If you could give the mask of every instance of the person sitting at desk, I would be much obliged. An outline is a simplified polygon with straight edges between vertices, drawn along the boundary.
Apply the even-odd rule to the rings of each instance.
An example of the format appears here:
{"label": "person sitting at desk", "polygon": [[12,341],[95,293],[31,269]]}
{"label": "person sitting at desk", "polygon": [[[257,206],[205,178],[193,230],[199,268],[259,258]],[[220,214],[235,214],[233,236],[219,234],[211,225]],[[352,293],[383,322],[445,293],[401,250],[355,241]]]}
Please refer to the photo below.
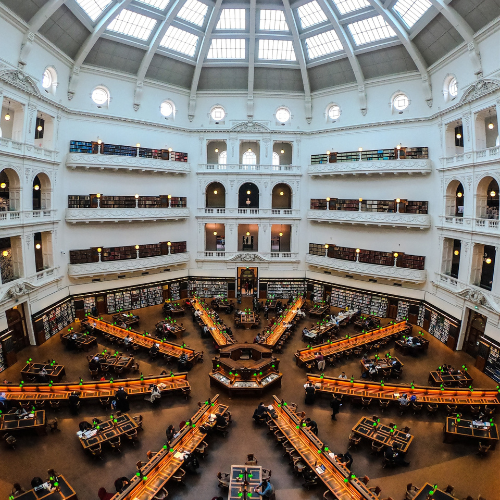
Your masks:
{"label": "person sitting at desk", "polygon": [[350,469],[352,465],[353,459],[352,455],[347,451],[345,452],[347,453],[335,455],[335,460],[342,465],[349,469]]}
{"label": "person sitting at desk", "polygon": [[203,330],[203,335],[204,337],[208,337],[209,335],[209,329],[207,325],[204,325]]}
{"label": "person sitting at desk", "polygon": [[263,340],[262,339],[260,335],[260,333],[257,333],[256,337],[254,339],[254,343],[259,343]]}
{"label": "person sitting at desk", "polygon": [[310,430],[312,432],[317,436],[318,434],[318,427],[316,422],[312,420],[309,417],[305,419],[306,427],[306,429]]}
{"label": "person sitting at desk", "polygon": [[130,485],[130,480],[125,477],[121,477],[117,479],[116,479],[114,483],[115,488],[117,493],[121,493],[122,492]]}
{"label": "person sitting at desk", "polygon": [[305,318],[306,315],[304,311],[301,310],[303,309],[298,309],[296,315],[301,318]]}
{"label": "person sitting at desk", "polygon": [[402,395],[398,400],[401,406],[406,406],[410,404],[410,400],[408,399],[407,394],[402,394]]}
{"label": "person sitting at desk", "polygon": [[44,482],[40,477],[35,477],[31,480],[31,484],[32,488],[36,488],[41,486],[45,483]]}
{"label": "person sitting at desk", "polygon": [[19,419],[23,418],[28,415],[28,414],[27,410],[23,407],[22,407],[17,410],[16,410],[15,414]]}
{"label": "person sitting at desk", "polygon": [[268,499],[270,499],[274,497],[274,488],[270,482],[270,481],[264,479],[259,485],[254,488],[254,492],[255,492],[263,498]]}
{"label": "person sitting at desk", "polygon": [[396,359],[395,359],[393,360],[392,361],[392,368],[396,370],[400,370],[402,367],[402,365],[400,361]]}
{"label": "person sitting at desk", "polygon": [[42,381],[45,382],[47,381],[47,372],[44,366],[43,366],[41,370],[40,369],[39,374],[40,376]]}
{"label": "person sitting at desk", "polygon": [[149,399],[147,397],[147,395],[145,399],[150,401],[152,403],[154,403],[156,399],[160,399],[161,397],[161,393],[157,385],[153,384],[152,383],[149,387],[149,388],[151,392]]}
{"label": "person sitting at desk", "polygon": [[100,366],[98,359],[98,357],[93,357],[89,362],[89,368],[91,371],[95,371],[99,370]]}
{"label": "person sitting at desk", "polygon": [[176,434],[175,428],[173,425],[169,425],[169,426],[166,431],[166,434],[167,440],[169,443],[175,438],[175,434]]}
{"label": "person sitting at desk", "polygon": [[156,343],[150,348],[149,353],[149,355],[152,356],[156,356],[159,352],[159,345],[160,344]]}
{"label": "person sitting at desk", "polygon": [[346,372],[342,372],[339,376],[338,378],[343,379],[347,379],[347,377],[345,373]]}
{"label": "person sitting at desk", "polygon": [[408,466],[410,465],[410,462],[405,462],[404,457],[398,450],[396,443],[394,443],[391,447],[387,447],[384,453],[384,457],[391,462],[397,465],[401,465]]}
{"label": "person sitting at desk", "polygon": [[221,414],[217,414],[216,417],[216,425],[221,427],[225,427],[227,424],[228,423],[225,417]]}
{"label": "person sitting at desk", "polygon": [[130,409],[129,405],[128,396],[127,392],[125,391],[123,387],[120,387],[116,393],[115,396],[117,404],[117,409],[122,412],[126,412]]}
{"label": "person sitting at desk", "polygon": [[130,344],[132,339],[131,338],[128,334],[127,334],[123,341],[125,346],[129,345]]}
{"label": "person sitting at desk", "polygon": [[265,417],[268,413],[268,407],[263,403],[265,402],[260,402],[258,407],[254,412],[252,418],[257,421],[260,420]]}
{"label": "person sitting at desk", "polygon": [[127,329],[127,326],[124,320],[121,325],[121,328],[126,329]]}
{"label": "person sitting at desk", "polygon": [[305,336],[309,336],[310,334],[310,332],[305,326],[302,332],[303,337]]}
{"label": "person sitting at desk", "polygon": [[93,427],[90,423],[86,421],[83,421],[79,423],[79,427],[80,431],[84,432],[84,431],[92,429]]}
{"label": "person sitting at desk", "polygon": [[183,371],[187,371],[189,367],[188,357],[187,357],[186,353],[182,353],[179,358],[178,361],[178,370],[182,372]]}
{"label": "person sitting at desk", "polygon": [[377,375],[378,373],[378,366],[374,364],[371,364],[369,367],[368,371],[370,376],[373,377]]}

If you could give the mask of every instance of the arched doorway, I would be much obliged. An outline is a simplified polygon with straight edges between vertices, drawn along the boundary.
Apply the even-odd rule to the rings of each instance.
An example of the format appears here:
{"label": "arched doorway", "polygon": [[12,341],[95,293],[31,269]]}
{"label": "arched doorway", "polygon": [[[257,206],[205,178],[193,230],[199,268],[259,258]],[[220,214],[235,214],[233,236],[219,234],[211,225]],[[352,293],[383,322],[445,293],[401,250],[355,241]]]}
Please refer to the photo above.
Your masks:
{"label": "arched doorway", "polygon": [[254,294],[257,290],[257,268],[248,268],[238,268],[238,290],[242,296],[250,296]]}
{"label": "arched doorway", "polygon": [[212,182],[207,186],[206,191],[206,208],[225,208],[225,187],[221,183],[217,182]]}
{"label": "arched doorway", "polygon": [[33,210],[49,210],[51,207],[51,185],[49,177],[45,173],[41,173],[36,175],[33,181],[33,192],[32,196],[33,204]]}
{"label": "arched doorway", "polygon": [[446,215],[449,216],[464,217],[464,190],[463,186],[461,182],[457,180],[453,180],[448,184],[446,192]]}
{"label": "arched doorway", "polygon": [[246,182],[239,188],[238,201],[238,208],[259,208],[259,189],[254,183]]}
{"label": "arched doorway", "polygon": [[272,209],[292,209],[292,194],[290,186],[284,183],[280,183],[275,185],[272,191]]}
{"label": "arched doorway", "polygon": [[498,219],[499,211],[499,187],[498,183],[494,178],[487,176],[478,183],[476,194],[476,218],[493,219]]}

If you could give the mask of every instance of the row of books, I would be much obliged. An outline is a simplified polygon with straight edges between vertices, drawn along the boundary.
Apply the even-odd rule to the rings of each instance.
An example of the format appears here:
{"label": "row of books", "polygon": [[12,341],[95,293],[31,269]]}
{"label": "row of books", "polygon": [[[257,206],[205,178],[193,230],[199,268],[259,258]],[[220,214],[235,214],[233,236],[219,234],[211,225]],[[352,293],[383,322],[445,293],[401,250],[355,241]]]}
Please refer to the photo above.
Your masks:
{"label": "row of books", "polygon": [[107,294],[106,299],[107,313],[110,314],[121,311],[127,311],[133,309],[138,309],[163,303],[163,294],[161,286],[153,286],[151,287],[144,287],[135,289],[116,292]]}
{"label": "row of books", "polygon": [[51,309],[45,312],[45,313],[42,317],[42,321],[46,339],[48,339],[63,329],[74,321],[75,316],[74,303],[73,299],[69,299],[64,302],[60,303]]}
{"label": "row of books", "polygon": [[273,281],[267,281],[267,297],[273,299],[287,299],[296,297],[299,295],[305,295],[306,291],[306,285],[305,281],[285,280],[277,280]]}
{"label": "row of books", "polygon": [[359,199],[340,199],[331,197],[329,201],[325,199],[310,199],[310,208],[314,210],[325,210],[358,211],[372,212],[393,213],[398,211],[399,204],[399,213],[428,214],[428,201],[413,201],[400,199],[399,203],[395,200],[362,200],[360,203]]}
{"label": "row of books", "polygon": [[373,150],[360,151],[342,152],[333,152],[311,155],[311,165],[318,164],[359,161],[375,161],[384,160],[407,159],[428,159],[428,147],[401,147],[400,149],[396,148]]}
{"label": "row of books", "polygon": [[221,297],[227,297],[228,293],[228,282],[219,280],[190,280],[188,283],[188,293],[190,297],[195,295],[202,298]]}
{"label": "row of books", "polygon": [[135,196],[106,196],[101,194],[99,199],[95,193],[88,195],[68,195],[68,208],[97,208],[98,206],[103,209],[110,208],[139,208],[183,208],[187,207],[187,197],[174,197],[168,198],[169,195],[149,196],[141,196],[136,200]]}

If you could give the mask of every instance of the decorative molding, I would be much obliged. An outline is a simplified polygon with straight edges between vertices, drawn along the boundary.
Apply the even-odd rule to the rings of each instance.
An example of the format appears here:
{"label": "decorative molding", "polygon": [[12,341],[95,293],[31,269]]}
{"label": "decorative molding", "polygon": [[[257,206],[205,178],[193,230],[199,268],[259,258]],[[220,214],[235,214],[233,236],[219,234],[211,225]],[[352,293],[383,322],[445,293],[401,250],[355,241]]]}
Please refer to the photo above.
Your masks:
{"label": "decorative molding", "polygon": [[376,212],[354,211],[326,210],[308,210],[307,219],[319,222],[337,223],[342,224],[348,223],[353,224],[372,225],[392,227],[401,227],[425,229],[430,228],[431,222],[431,216],[428,214],[416,214],[396,213]]}
{"label": "decorative molding", "polygon": [[197,174],[208,173],[220,175],[223,174],[243,174],[247,175],[254,174],[262,175],[262,173],[277,175],[302,175],[301,167],[296,165],[270,165],[258,164],[254,165],[234,164],[205,164],[199,163],[197,169]]}
{"label": "decorative molding", "polygon": [[230,128],[230,132],[243,133],[268,133],[273,132],[267,126],[261,123],[257,122],[249,121],[238,123]]}
{"label": "decorative molding", "polygon": [[133,222],[188,219],[190,213],[189,208],[126,208],[122,209],[88,208],[67,208],[65,217],[66,222],[77,223],[91,223],[114,222]]}
{"label": "decorative molding", "polygon": [[399,174],[420,174],[424,175],[432,172],[432,161],[429,159],[415,159],[417,160],[401,159],[403,160],[363,161],[357,161],[309,165],[307,173],[312,176],[335,175],[379,174],[388,174],[392,175]]}
{"label": "decorative molding", "polygon": [[238,253],[233,257],[229,259],[228,260],[228,261],[233,262],[269,262],[269,260],[264,258],[263,256],[257,253]]}
{"label": "decorative molding", "polygon": [[466,89],[459,102],[458,101],[458,106],[463,106],[461,105],[467,104],[479,99],[500,89],[500,81],[496,79],[480,79],[475,82],[467,89]]}
{"label": "decorative molding", "polygon": [[43,98],[43,97],[38,88],[38,83],[31,77],[26,73],[20,69],[2,69],[0,72],[0,80],[15,87],[32,96],[39,98]]}
{"label": "decorative molding", "polygon": [[490,164],[497,164],[500,160],[500,146],[495,146],[490,148],[486,148],[481,150],[476,150],[465,152],[461,154],[448,157],[441,157],[441,166],[436,168],[439,171],[453,170],[459,168]]}
{"label": "decorative molding", "polygon": [[306,254],[306,263],[315,267],[332,270],[341,273],[346,273],[372,277],[374,278],[423,284],[427,279],[427,272],[424,270],[420,270],[397,267],[365,263],[343,260],[322,256]]}

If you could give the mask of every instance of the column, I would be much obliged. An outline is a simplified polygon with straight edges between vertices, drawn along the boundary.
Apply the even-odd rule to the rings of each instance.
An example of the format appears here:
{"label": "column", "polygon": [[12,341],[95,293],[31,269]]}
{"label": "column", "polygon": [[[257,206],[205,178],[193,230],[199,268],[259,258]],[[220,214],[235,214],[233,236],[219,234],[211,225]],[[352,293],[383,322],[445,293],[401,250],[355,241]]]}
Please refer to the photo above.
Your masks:
{"label": "column", "polygon": [[478,286],[481,278],[484,250],[484,244],[474,243],[471,262],[470,284]]}
{"label": "column", "polygon": [[266,222],[261,221],[258,225],[258,249],[259,253],[264,254],[269,254],[271,250],[271,235],[270,224]]}
{"label": "column", "polygon": [[[11,246],[12,262],[14,277],[19,278],[29,276],[28,271],[28,264],[23,265],[23,252],[24,252],[22,240],[23,237],[19,236],[15,236],[10,238]],[[31,254],[24,253],[27,257],[27,258],[31,257],[33,268],[35,271],[35,261],[34,252],[32,249]],[[31,236],[31,241],[33,239]]]}
{"label": "column", "polygon": [[492,290],[491,290],[494,295],[500,296],[500,245],[495,245],[495,255],[494,272],[493,277]]}
{"label": "column", "polygon": [[239,143],[237,134],[230,134],[229,140],[227,143],[227,164],[239,164]]}
{"label": "column", "polygon": [[452,264],[453,250],[453,240],[449,238],[442,238],[442,256],[441,273],[446,275],[450,275],[451,271]]}
{"label": "column", "polygon": [[230,222],[225,224],[225,244],[226,254],[231,253],[236,253],[238,250],[238,227],[236,222]]}
{"label": "column", "polygon": [[22,245],[22,252],[24,255],[24,276],[28,277],[33,276],[36,272],[35,252],[34,247],[34,237],[33,233],[26,233],[19,239],[23,239],[20,245]]}
{"label": "column", "polygon": [[463,114],[462,122],[464,137],[463,136],[464,141],[464,152],[472,151],[474,149],[475,139],[475,132],[474,127],[472,121],[472,112],[467,112]]}
{"label": "column", "polygon": [[52,237],[53,235],[51,231],[45,231],[41,233],[42,241],[42,247],[43,265],[44,269],[46,268],[50,268],[54,267],[53,260],[53,250]]}
{"label": "column", "polygon": [[471,267],[472,257],[474,249],[474,243],[467,241],[461,240],[461,250],[459,270],[458,276],[458,280],[462,282],[467,284],[470,282],[469,279],[471,275]]}

